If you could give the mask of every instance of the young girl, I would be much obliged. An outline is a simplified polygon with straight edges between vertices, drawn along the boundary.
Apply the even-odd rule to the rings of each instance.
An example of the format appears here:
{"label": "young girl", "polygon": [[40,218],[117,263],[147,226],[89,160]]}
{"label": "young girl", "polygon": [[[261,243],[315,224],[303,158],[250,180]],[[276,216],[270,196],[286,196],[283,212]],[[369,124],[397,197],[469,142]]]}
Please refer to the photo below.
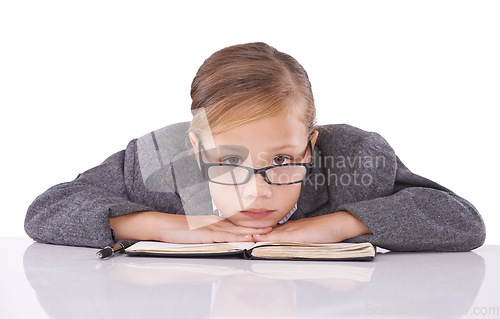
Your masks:
{"label": "young girl", "polygon": [[383,248],[400,251],[468,251],[483,244],[486,231],[481,217],[472,205],[445,188],[408,170],[383,138],[376,134],[345,125],[315,126],[315,107],[310,83],[306,72],[294,58],[263,43],[250,43],[225,48],[215,53],[204,62],[193,81],[191,90],[193,119],[190,123],[179,123],[156,131],[130,142],[126,149],[111,156],[100,165],[81,174],[73,181],[54,186],[38,197],[28,210],[25,222],[26,233],[37,241],[57,244],[100,247],[112,243],[116,238],[184,243],[200,243],[246,241],[291,241],[317,243],[354,242],[368,241]]}

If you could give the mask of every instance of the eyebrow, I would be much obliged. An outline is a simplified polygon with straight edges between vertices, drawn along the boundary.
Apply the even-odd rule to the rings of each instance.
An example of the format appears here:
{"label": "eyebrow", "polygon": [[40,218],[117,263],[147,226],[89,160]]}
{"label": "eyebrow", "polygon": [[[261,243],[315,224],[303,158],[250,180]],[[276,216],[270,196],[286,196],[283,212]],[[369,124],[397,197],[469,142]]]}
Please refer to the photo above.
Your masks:
{"label": "eyebrow", "polygon": [[286,145],[281,145],[270,148],[270,150],[284,149],[291,148],[295,148],[297,149],[302,148],[298,145],[292,144],[284,144]]}
{"label": "eyebrow", "polygon": [[[213,150],[217,149],[219,151],[229,152],[234,151],[239,151],[244,150],[249,151],[249,149],[245,147],[240,145],[228,144],[223,144],[221,145],[217,145],[216,148],[212,148],[209,150]],[[276,152],[277,150],[288,149],[297,149],[297,150],[302,148],[301,146],[294,144],[286,144],[284,145],[278,145],[270,147],[267,151],[271,152]]]}
{"label": "eyebrow", "polygon": [[243,151],[247,153],[248,153],[249,150],[246,147],[238,145],[229,145],[224,144],[220,145],[216,145],[215,147],[207,148],[204,147],[206,151],[210,152],[214,152],[216,151],[217,153],[221,152],[221,151],[225,153],[230,152],[239,152]]}
{"label": "eyebrow", "polygon": [[216,145],[216,148],[211,148],[214,149],[222,150],[235,151],[247,150],[249,149],[245,147],[240,145],[229,144],[223,144],[219,145]]}

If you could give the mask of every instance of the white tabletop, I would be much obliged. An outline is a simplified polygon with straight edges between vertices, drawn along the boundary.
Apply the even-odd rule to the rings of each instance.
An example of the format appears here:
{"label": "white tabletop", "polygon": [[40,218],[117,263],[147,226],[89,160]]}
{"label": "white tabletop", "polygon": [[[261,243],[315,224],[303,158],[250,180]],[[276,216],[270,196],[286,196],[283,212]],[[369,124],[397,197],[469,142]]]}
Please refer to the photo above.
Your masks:
{"label": "white tabletop", "polygon": [[256,261],[232,258],[206,259],[129,257],[122,254],[103,261],[96,258],[96,249],[59,246],[34,243],[28,238],[3,238],[0,271],[0,318],[277,318],[385,317],[421,317],[452,318],[457,317],[500,318],[500,246],[484,246],[472,252],[460,253],[378,253],[373,262]]}

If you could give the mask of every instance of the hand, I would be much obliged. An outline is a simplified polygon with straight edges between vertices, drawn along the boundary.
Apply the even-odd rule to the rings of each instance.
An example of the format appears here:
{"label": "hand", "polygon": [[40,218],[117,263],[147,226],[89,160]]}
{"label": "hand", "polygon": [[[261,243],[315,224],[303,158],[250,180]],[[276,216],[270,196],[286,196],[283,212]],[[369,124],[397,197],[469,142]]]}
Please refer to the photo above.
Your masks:
{"label": "hand", "polygon": [[[149,211],[145,211],[109,218],[111,227],[114,231],[117,238],[123,238],[139,240],[153,240],[174,243],[201,243],[230,242],[253,241],[252,235],[257,234],[266,234],[272,231],[272,227],[258,228],[251,228],[235,225],[228,220],[215,215],[199,216],[189,216],[189,223],[186,216]],[[189,225],[206,225],[195,229],[190,229]]]}
{"label": "hand", "polygon": [[189,229],[187,222],[186,217],[181,215],[175,215],[181,218],[177,225],[166,225],[166,228],[161,229],[161,241],[173,243],[204,243],[227,242],[234,242],[253,241],[252,235],[257,234],[266,234],[272,231],[272,227],[258,228],[252,228],[235,225],[228,220],[218,216],[213,215],[205,216],[189,216],[190,223],[202,224],[207,226],[200,227],[195,229]]}
{"label": "hand", "polygon": [[345,211],[340,211],[335,213],[314,217],[297,220],[288,221],[274,228],[273,231],[267,234],[256,234],[252,237],[254,241],[276,242],[281,241],[312,243],[333,243],[340,242],[346,239],[369,233],[371,232],[362,221]]}

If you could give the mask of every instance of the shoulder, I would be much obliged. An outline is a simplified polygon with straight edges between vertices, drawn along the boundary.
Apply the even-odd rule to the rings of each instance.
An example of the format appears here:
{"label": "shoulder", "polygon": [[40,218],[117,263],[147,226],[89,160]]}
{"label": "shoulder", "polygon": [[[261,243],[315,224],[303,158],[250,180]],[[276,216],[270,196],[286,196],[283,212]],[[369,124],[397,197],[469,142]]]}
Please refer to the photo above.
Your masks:
{"label": "shoulder", "polygon": [[316,127],[319,132],[318,138],[324,142],[327,141],[331,143],[334,142],[338,142],[349,143],[357,145],[369,143],[388,143],[378,133],[374,132],[367,131],[347,124],[329,124],[325,125],[320,125]]}
{"label": "shoulder", "polygon": [[377,133],[363,130],[347,124],[335,124],[331,125],[324,125],[317,128],[319,132],[317,144],[322,163],[326,167],[333,167],[338,175],[347,174],[353,171],[360,174],[368,174],[378,180],[377,183],[385,185],[394,181],[398,165],[398,159],[393,149],[385,139]]}
{"label": "shoulder", "polygon": [[171,169],[172,163],[177,159],[182,162],[184,158],[188,158],[191,156],[189,147],[188,132],[190,122],[177,123],[155,130],[129,142],[125,153],[125,166],[131,170],[130,174],[135,179],[142,179],[144,183],[149,190],[160,191],[172,191],[173,183],[173,178]]}
{"label": "shoulder", "polygon": [[131,140],[128,144],[126,150],[126,158],[132,159],[138,157],[147,162],[161,162],[168,163],[177,155],[189,149],[189,144],[188,133],[190,122],[182,122],[178,123],[172,124],[148,133],[138,138]]}
{"label": "shoulder", "polygon": [[160,153],[161,157],[165,159],[171,159],[180,152],[182,152],[186,150],[188,146],[188,133],[190,122],[180,122],[156,130],[148,133],[130,142],[129,147],[136,148],[138,152],[149,154],[153,151],[153,153]]}
{"label": "shoulder", "polygon": [[394,155],[394,151],[387,141],[379,134],[375,132],[366,131],[362,129],[346,124],[329,124],[327,125],[321,125],[316,128],[319,132],[317,144],[321,151],[327,154],[330,153],[361,153],[365,152],[374,153],[383,153],[386,155]]}

